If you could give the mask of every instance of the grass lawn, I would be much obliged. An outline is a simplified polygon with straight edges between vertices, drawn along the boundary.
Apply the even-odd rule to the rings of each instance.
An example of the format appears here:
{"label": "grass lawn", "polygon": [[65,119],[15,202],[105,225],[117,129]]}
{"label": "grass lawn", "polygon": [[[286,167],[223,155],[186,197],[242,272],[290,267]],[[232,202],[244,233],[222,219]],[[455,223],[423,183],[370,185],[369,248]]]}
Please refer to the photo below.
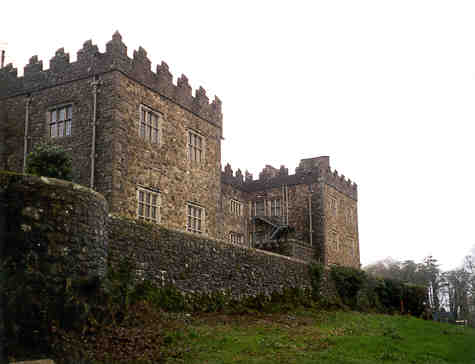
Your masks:
{"label": "grass lawn", "polygon": [[168,334],[165,339],[168,355],[167,363],[201,363],[217,364],[222,363],[329,363],[334,364],[409,363],[424,363],[431,364],[454,363],[466,364],[475,363],[475,330],[427,321],[405,316],[393,316],[352,312],[317,312],[310,310],[301,310],[286,314],[232,315],[216,314],[202,315],[190,318],[185,326]]}

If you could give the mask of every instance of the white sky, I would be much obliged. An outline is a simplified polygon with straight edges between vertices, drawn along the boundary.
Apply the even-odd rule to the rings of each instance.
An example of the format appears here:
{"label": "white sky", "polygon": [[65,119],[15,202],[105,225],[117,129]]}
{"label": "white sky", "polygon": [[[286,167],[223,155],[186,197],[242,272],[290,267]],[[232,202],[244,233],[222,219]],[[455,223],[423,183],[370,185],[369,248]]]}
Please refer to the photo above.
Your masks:
{"label": "white sky", "polygon": [[222,100],[224,117],[223,166],[230,161],[234,169],[248,169],[256,177],[265,164],[286,165],[292,173],[301,158],[330,155],[332,167],[359,184],[359,222],[362,264],[387,257],[420,261],[428,254],[434,255],[446,270],[455,267],[469,251],[474,243],[475,170],[473,165],[475,105],[475,1],[374,0],[290,1],[116,1],[58,1],[38,2],[18,0],[3,4],[0,16],[0,42],[7,42],[7,63],[12,61],[20,73],[31,56],[37,54],[46,67],[57,49],[63,46],[73,62],[83,42],[91,38],[102,52],[115,30],[119,30],[128,48],[129,56],[141,45],[147,50],[153,69],[164,59],[176,79],[182,73],[186,74],[193,88],[205,87],[211,100],[216,93]]}

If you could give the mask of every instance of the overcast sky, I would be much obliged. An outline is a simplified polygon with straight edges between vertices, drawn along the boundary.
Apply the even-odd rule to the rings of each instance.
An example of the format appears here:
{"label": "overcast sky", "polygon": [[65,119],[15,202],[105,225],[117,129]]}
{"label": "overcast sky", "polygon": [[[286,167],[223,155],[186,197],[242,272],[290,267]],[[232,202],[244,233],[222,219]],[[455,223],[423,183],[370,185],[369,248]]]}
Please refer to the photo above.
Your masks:
{"label": "overcast sky", "polygon": [[361,260],[364,265],[386,257],[419,260],[430,254],[439,259],[444,269],[454,268],[474,245],[475,171],[474,167],[475,73],[475,1],[404,0],[346,1],[205,1],[55,1],[39,2],[20,0],[3,4],[0,20],[0,42],[6,42],[7,60],[21,71],[31,56],[37,54],[46,67],[57,49],[63,46],[73,62],[84,41],[92,39],[102,52],[114,32],[119,29],[128,48],[129,57],[140,45],[147,50],[153,69],[163,60],[168,63],[175,79],[184,73],[195,90],[202,84],[211,100],[215,94],[223,100],[224,134],[222,164],[230,162],[233,168],[247,169],[256,176],[266,164],[287,166],[292,173],[301,158],[330,155],[332,167],[358,183]]}

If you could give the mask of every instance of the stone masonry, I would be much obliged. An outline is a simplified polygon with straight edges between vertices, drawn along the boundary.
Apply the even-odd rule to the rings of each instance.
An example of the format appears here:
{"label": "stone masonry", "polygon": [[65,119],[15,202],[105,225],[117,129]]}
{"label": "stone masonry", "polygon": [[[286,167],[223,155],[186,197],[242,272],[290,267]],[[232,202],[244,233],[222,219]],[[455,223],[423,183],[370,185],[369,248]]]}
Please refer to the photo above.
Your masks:
{"label": "stone masonry", "polygon": [[116,31],[103,54],[90,40],[77,52],[77,62],[70,62],[69,54],[61,47],[50,61],[50,69],[44,70],[42,61],[34,55],[25,67],[23,77],[18,77],[17,70],[10,64],[0,70],[0,169],[23,171],[26,155],[37,143],[47,140],[63,145],[72,155],[75,182],[92,188],[105,196],[111,213],[131,219],[140,219],[177,231],[183,231],[239,245],[271,251],[304,260],[359,267],[359,246],[357,216],[357,186],[330,169],[329,157],[302,159],[294,174],[289,175],[287,168],[266,166],[256,180],[247,172],[237,170],[236,174],[228,164],[221,172],[221,142],[223,135],[221,102],[217,97],[210,103],[205,90],[199,87],[194,95],[185,75],[180,76],[175,85],[167,63],[161,62],[153,73],[146,51],[140,47],[130,59],[120,34]]}

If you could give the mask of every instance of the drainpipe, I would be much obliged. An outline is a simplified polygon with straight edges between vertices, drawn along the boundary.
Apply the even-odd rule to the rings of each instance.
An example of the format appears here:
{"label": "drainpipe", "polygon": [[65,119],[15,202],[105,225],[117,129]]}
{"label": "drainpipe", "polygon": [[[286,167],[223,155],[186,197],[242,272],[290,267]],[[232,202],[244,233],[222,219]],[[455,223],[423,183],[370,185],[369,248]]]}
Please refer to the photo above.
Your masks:
{"label": "drainpipe", "polygon": [[99,84],[99,80],[94,76],[92,83],[93,99],[93,104],[92,127],[92,131],[91,154],[91,163],[90,184],[90,188],[94,190],[95,166],[95,159],[96,131],[97,109],[97,89]]}
{"label": "drainpipe", "polygon": [[312,204],[311,200],[313,189],[312,191],[312,186],[310,183],[309,188],[308,204],[309,206],[309,239],[310,245],[312,248],[313,244],[313,232],[312,213]]}
{"label": "drainpipe", "polygon": [[29,119],[29,110],[31,99],[30,95],[28,95],[26,99],[25,118],[24,142],[23,161],[23,173],[27,172],[26,171],[26,161],[27,155],[28,139]]}

